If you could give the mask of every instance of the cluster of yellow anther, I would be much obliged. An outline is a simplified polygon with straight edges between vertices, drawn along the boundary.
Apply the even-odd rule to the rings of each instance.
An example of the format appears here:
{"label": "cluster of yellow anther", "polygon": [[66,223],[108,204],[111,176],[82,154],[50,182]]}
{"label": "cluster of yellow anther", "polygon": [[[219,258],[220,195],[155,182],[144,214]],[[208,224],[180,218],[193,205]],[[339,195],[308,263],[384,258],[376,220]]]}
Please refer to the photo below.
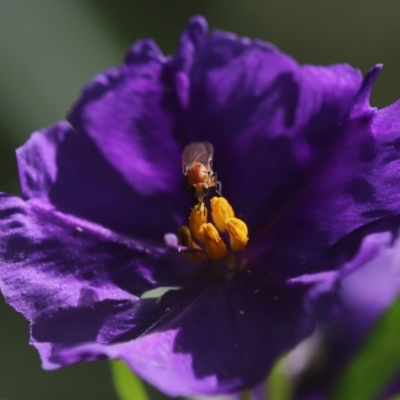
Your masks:
{"label": "cluster of yellow anther", "polygon": [[[189,217],[189,227],[183,226],[178,231],[178,236],[179,244],[189,248],[184,254],[194,261],[201,261],[207,256],[213,260],[219,260],[226,257],[228,253],[228,249],[226,243],[221,239],[220,233],[228,232],[230,240],[230,249],[233,251],[240,251],[244,249],[248,241],[248,229],[245,223],[241,220],[235,217],[233,209],[226,199],[222,197],[213,197],[210,202],[211,204],[211,214],[213,223],[208,222],[208,211],[203,202],[193,208]],[[200,247],[196,242],[200,243]]]}

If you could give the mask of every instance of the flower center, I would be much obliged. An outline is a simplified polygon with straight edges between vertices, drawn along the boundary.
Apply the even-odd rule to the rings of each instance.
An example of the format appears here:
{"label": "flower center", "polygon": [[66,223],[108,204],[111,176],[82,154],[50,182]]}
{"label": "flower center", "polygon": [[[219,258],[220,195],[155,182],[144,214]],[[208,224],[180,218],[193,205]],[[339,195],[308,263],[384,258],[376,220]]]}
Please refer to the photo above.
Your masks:
{"label": "flower center", "polygon": [[208,209],[203,202],[193,207],[190,214],[188,226],[183,226],[178,229],[178,244],[187,248],[181,252],[192,261],[201,261],[208,257],[209,259],[217,261],[218,260],[226,259],[231,268],[236,268],[236,264],[232,264],[232,256],[234,252],[242,251],[246,247],[248,240],[248,229],[246,224],[241,220],[236,218],[232,207],[224,197],[214,197],[210,199],[211,211],[211,215],[213,223],[208,221]]}

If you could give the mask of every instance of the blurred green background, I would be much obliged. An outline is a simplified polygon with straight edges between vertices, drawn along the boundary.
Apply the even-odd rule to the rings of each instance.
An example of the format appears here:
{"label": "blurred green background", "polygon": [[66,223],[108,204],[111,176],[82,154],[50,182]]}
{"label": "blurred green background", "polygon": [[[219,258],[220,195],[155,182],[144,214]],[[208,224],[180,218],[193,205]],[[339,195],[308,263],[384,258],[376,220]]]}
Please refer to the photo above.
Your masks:
{"label": "blurred green background", "polygon": [[[346,62],[361,69],[364,74],[374,63],[384,63],[385,67],[372,96],[372,105],[383,107],[400,98],[400,25],[399,21],[400,5],[398,0],[339,0],[333,1],[315,0],[68,0],[0,0],[0,190],[15,193],[19,191],[15,161],[14,149],[22,144],[33,131],[62,119],[78,95],[81,86],[95,74],[110,66],[119,64],[128,46],[140,37],[154,37],[166,55],[173,52],[181,30],[190,16],[200,13],[207,17],[211,29],[217,28],[235,32],[240,35],[259,38],[272,42],[302,63],[325,64]],[[0,400],[115,400],[107,363],[103,362],[82,364],[53,372],[42,372],[36,351],[28,345],[28,327],[26,321],[0,300]]]}

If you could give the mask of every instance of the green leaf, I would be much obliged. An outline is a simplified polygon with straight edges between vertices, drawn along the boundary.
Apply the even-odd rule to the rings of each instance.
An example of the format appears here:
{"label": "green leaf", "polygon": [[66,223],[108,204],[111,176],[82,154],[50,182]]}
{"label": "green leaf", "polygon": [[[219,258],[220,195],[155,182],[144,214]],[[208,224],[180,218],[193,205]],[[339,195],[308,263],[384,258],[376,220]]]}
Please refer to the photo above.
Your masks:
{"label": "green leaf", "polygon": [[396,395],[390,398],[389,400],[400,400],[400,394]]}
{"label": "green leaf", "polygon": [[362,400],[375,399],[380,392],[397,371],[400,364],[400,347],[399,343],[400,331],[400,298],[399,296],[389,309],[381,317],[375,325],[361,348],[340,377],[331,394],[330,399],[335,400],[349,399],[356,400]]}
{"label": "green leaf", "polygon": [[279,359],[275,364],[267,380],[267,384],[268,398],[275,400],[288,400],[292,399],[292,391],[291,382],[288,376],[285,372],[284,367],[284,359]]}
{"label": "green leaf", "polygon": [[140,379],[126,366],[124,362],[120,361],[110,361],[113,383],[117,394],[121,400],[150,400],[146,392],[144,385]]}

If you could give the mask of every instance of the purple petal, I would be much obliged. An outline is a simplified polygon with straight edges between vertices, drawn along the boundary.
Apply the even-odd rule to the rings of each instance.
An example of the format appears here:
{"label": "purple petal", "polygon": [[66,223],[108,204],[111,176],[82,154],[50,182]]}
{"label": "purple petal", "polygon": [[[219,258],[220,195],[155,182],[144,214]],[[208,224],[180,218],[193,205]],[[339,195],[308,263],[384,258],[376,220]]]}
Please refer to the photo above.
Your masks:
{"label": "purple petal", "polygon": [[[346,365],[365,339],[371,327],[400,294],[400,243],[399,232],[392,234],[388,232],[384,232],[366,238],[356,257],[342,270],[338,278],[339,283],[337,293],[341,309],[340,318],[335,325],[328,333],[330,349],[335,356],[334,361],[330,366],[330,375]],[[400,385],[398,373],[393,383],[386,387],[385,394],[378,397],[383,399],[390,398],[394,393],[398,393]],[[367,262],[363,262],[366,253],[375,253]]]}
{"label": "purple petal", "polygon": [[301,66],[269,44],[221,32],[214,32],[207,36],[205,21],[195,17],[183,34],[175,59],[180,72],[177,76],[177,92],[182,104],[189,141],[208,140],[215,145],[215,169],[222,184],[224,195],[229,198],[237,212],[245,218],[253,233],[290,200],[312,174],[350,111],[354,97],[360,88],[361,74],[347,65],[334,65],[329,67]]}
{"label": "purple petal", "polygon": [[180,154],[183,144],[178,144],[179,135],[177,121],[178,110],[176,96],[173,89],[171,74],[163,56],[151,40],[143,40],[133,46],[127,56],[123,66],[111,69],[99,75],[84,89],[80,98],[70,113],[69,118],[72,128],[63,122],[35,134],[18,152],[22,189],[25,198],[39,197],[48,200],[59,209],[101,224],[120,232],[161,241],[165,233],[175,230],[184,220],[182,210],[188,210],[187,200],[182,193],[183,180]]}
{"label": "purple petal", "polygon": [[122,67],[109,70],[98,76],[85,87],[80,98],[69,115],[69,120],[76,131],[87,135],[94,140],[95,144],[106,159],[139,194],[147,196],[157,193],[173,193],[179,190],[181,175],[180,149],[174,137],[176,120],[174,113],[175,97],[165,67],[165,60],[160,51],[151,40],[143,40],[136,43],[131,49]]}
{"label": "purple petal", "polygon": [[[352,358],[364,341],[370,329],[379,317],[392,303],[400,293],[400,242],[398,228],[394,233],[386,231],[367,235],[356,253],[343,266],[336,274],[333,294],[335,298],[337,313],[334,322],[323,330],[324,340],[326,359],[319,376],[313,380],[313,389],[325,393],[335,382],[339,374]],[[318,303],[324,295],[325,288],[321,285],[317,285],[308,294],[307,302]],[[390,398],[389,393],[381,398]],[[399,381],[397,377],[397,392]]]}
{"label": "purple petal", "polygon": [[[396,254],[400,222],[397,217],[397,222],[372,224],[370,232],[362,230],[345,238],[340,246],[336,246],[335,251],[331,251],[332,258],[337,260],[331,265],[340,265],[340,269],[313,275],[315,284],[307,295],[306,303],[309,310],[313,310],[318,319],[331,322],[342,317],[343,308],[347,308],[344,292],[350,293],[350,297],[356,297],[365,291],[364,296],[371,298],[371,302],[375,300],[375,306],[368,304],[369,311],[365,313],[360,313],[359,318],[353,318],[353,322],[358,319],[365,321],[371,321],[377,317],[376,309],[382,311],[394,298],[394,294],[400,287],[400,282],[395,276],[400,272],[388,266],[395,263],[389,260],[387,264],[385,260],[388,256],[392,257]],[[374,287],[374,295],[368,295],[367,284],[361,284],[360,276],[364,277],[369,280],[370,287]],[[361,321],[356,329],[348,329],[347,336],[364,329]],[[314,278],[322,275],[326,277],[320,282]],[[359,286],[352,286],[351,282],[360,282]],[[345,290],[349,282],[352,289]],[[303,277],[289,280],[296,282]],[[380,295],[375,288],[381,287]],[[372,271],[377,275],[372,279]],[[378,277],[379,272],[382,271],[382,275]],[[375,278],[376,283],[372,284]]]}
{"label": "purple petal", "polygon": [[63,365],[86,359],[95,359],[103,355],[113,358],[122,358],[137,373],[163,391],[173,396],[193,394],[213,394],[234,392],[254,385],[263,380],[277,357],[311,333],[314,326],[313,318],[303,311],[302,301],[307,285],[293,285],[286,287],[281,284],[263,284],[252,279],[245,275],[224,283],[217,283],[169,292],[161,299],[160,308],[163,313],[150,332],[134,341],[107,346],[94,343],[61,351],[52,355]]}
{"label": "purple petal", "polygon": [[98,223],[111,229],[137,237],[157,239],[161,242],[164,234],[168,231],[175,231],[181,222],[179,201],[166,193],[159,193],[149,196],[142,196],[126,183],[119,173],[108,163],[89,139],[73,130],[67,122],[60,122],[33,135],[17,152],[18,163],[23,197],[27,199],[39,198],[52,204],[59,210]]}
{"label": "purple petal", "polygon": [[351,262],[347,263],[338,276],[338,294],[343,312],[342,318],[346,321],[348,335],[359,338],[364,336],[367,331],[381,314],[396,298],[400,293],[400,241],[398,233],[394,236],[389,232],[385,232],[371,235],[365,239],[358,253]]}
{"label": "purple petal", "polygon": [[354,106],[351,113],[351,117],[355,118],[356,117],[360,117],[364,115],[368,116],[371,111],[370,103],[369,102],[371,93],[373,86],[381,71],[384,65],[381,64],[377,64],[369,71],[365,77],[361,88],[356,98]]}
{"label": "purple petal", "polygon": [[191,281],[201,266],[189,264],[183,257],[169,250],[140,242],[118,235],[106,229],[71,216],[65,215],[50,209],[37,201],[27,203],[16,197],[1,195],[0,200],[0,282],[1,290],[9,304],[25,315],[30,321],[53,314],[61,309],[74,309],[85,305],[87,298],[89,303],[126,304],[135,303],[143,292],[158,286],[178,286]]}
{"label": "purple petal", "polygon": [[[355,116],[347,123],[325,163],[324,167],[288,208],[260,235],[258,243],[254,243],[254,254],[258,251],[270,258],[269,271],[280,276],[319,271],[324,269],[340,267],[340,261],[335,265],[329,265],[330,249],[336,242],[338,247],[347,240],[350,247],[353,238],[353,246],[357,247],[360,242],[357,234],[346,239],[351,232],[361,229],[363,233],[373,233],[375,228],[379,231],[385,225],[398,226],[400,209],[400,139],[400,102],[378,111],[370,107],[366,114],[365,96],[362,92],[358,99],[361,103],[355,105]],[[371,90],[371,74],[365,78],[364,90]],[[376,68],[370,73],[376,78]]]}

